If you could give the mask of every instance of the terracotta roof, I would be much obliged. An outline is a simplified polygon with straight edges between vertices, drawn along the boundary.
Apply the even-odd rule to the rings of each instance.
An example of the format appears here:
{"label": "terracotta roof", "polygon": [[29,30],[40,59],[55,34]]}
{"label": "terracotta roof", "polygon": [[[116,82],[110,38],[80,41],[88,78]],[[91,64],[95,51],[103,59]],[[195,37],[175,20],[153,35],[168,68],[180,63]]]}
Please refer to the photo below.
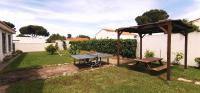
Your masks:
{"label": "terracotta roof", "polygon": [[67,38],[64,40],[75,41],[80,41],[87,40],[91,40],[88,38]]}
{"label": "terracotta roof", "polygon": [[11,28],[7,25],[1,21],[0,22],[0,29],[2,29],[4,31],[9,32],[14,34],[16,31],[15,30]]}

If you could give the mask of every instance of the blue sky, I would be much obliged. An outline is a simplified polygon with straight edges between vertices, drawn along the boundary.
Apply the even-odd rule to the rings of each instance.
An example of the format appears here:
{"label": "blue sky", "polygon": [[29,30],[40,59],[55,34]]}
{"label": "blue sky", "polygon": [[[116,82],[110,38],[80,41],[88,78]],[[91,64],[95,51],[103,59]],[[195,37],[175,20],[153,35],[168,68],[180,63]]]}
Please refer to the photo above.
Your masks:
{"label": "blue sky", "polygon": [[0,20],[10,21],[16,25],[17,31],[20,27],[32,24],[33,25],[41,25],[45,27],[50,33],[58,33],[67,36],[67,34],[72,34],[74,37],[80,34],[88,35],[94,37],[97,32],[103,28],[109,28],[114,29],[120,27],[137,25],[134,20],[137,16],[142,14],[142,13],[151,9],[163,9],[167,11],[170,16],[170,19],[181,19],[185,18],[189,20],[193,20],[199,18],[200,18],[200,0],[0,0]]}

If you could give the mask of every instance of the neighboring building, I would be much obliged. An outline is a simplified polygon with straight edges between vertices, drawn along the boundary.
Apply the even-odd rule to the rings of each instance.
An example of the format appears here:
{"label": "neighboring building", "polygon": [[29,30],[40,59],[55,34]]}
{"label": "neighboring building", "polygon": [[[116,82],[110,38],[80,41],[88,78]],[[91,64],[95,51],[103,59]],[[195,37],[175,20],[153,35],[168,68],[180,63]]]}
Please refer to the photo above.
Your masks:
{"label": "neighboring building", "polygon": [[4,57],[11,54],[13,50],[12,41],[12,34],[15,34],[15,30],[11,28],[2,22],[0,20],[0,62],[2,62]]}
{"label": "neighboring building", "polygon": [[[96,32],[95,38],[98,39],[117,39],[117,32],[114,31],[116,30],[110,29],[104,29],[100,30],[97,34]],[[132,33],[124,32],[123,32],[120,37],[122,39],[132,39],[136,38],[137,35]]]}

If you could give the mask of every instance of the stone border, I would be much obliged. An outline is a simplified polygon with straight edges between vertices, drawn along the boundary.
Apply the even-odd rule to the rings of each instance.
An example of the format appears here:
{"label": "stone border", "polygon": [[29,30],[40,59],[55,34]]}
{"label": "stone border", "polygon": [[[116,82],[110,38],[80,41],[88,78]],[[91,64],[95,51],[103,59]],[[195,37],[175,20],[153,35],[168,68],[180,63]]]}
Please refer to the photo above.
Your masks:
{"label": "stone border", "polygon": [[196,85],[200,85],[200,81],[198,81],[187,79],[183,78],[179,78],[176,80],[184,82],[193,83]]}

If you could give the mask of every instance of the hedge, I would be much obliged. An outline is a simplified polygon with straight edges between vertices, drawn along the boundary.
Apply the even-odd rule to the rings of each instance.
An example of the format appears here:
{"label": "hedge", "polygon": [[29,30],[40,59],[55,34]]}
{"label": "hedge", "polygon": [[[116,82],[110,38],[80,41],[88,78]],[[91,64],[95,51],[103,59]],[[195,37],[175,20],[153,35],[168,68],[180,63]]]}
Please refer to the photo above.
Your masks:
{"label": "hedge", "polygon": [[[116,55],[117,51],[117,40],[111,39],[102,39],[100,40],[95,40],[79,41],[70,41],[71,46],[69,47],[73,47],[75,46],[79,48],[77,49],[91,51],[95,51],[99,52],[108,53]],[[134,58],[136,57],[136,53],[137,41],[134,39],[125,39],[121,40],[123,39],[120,40],[121,46],[120,50],[120,55],[124,57],[134,57]]]}

